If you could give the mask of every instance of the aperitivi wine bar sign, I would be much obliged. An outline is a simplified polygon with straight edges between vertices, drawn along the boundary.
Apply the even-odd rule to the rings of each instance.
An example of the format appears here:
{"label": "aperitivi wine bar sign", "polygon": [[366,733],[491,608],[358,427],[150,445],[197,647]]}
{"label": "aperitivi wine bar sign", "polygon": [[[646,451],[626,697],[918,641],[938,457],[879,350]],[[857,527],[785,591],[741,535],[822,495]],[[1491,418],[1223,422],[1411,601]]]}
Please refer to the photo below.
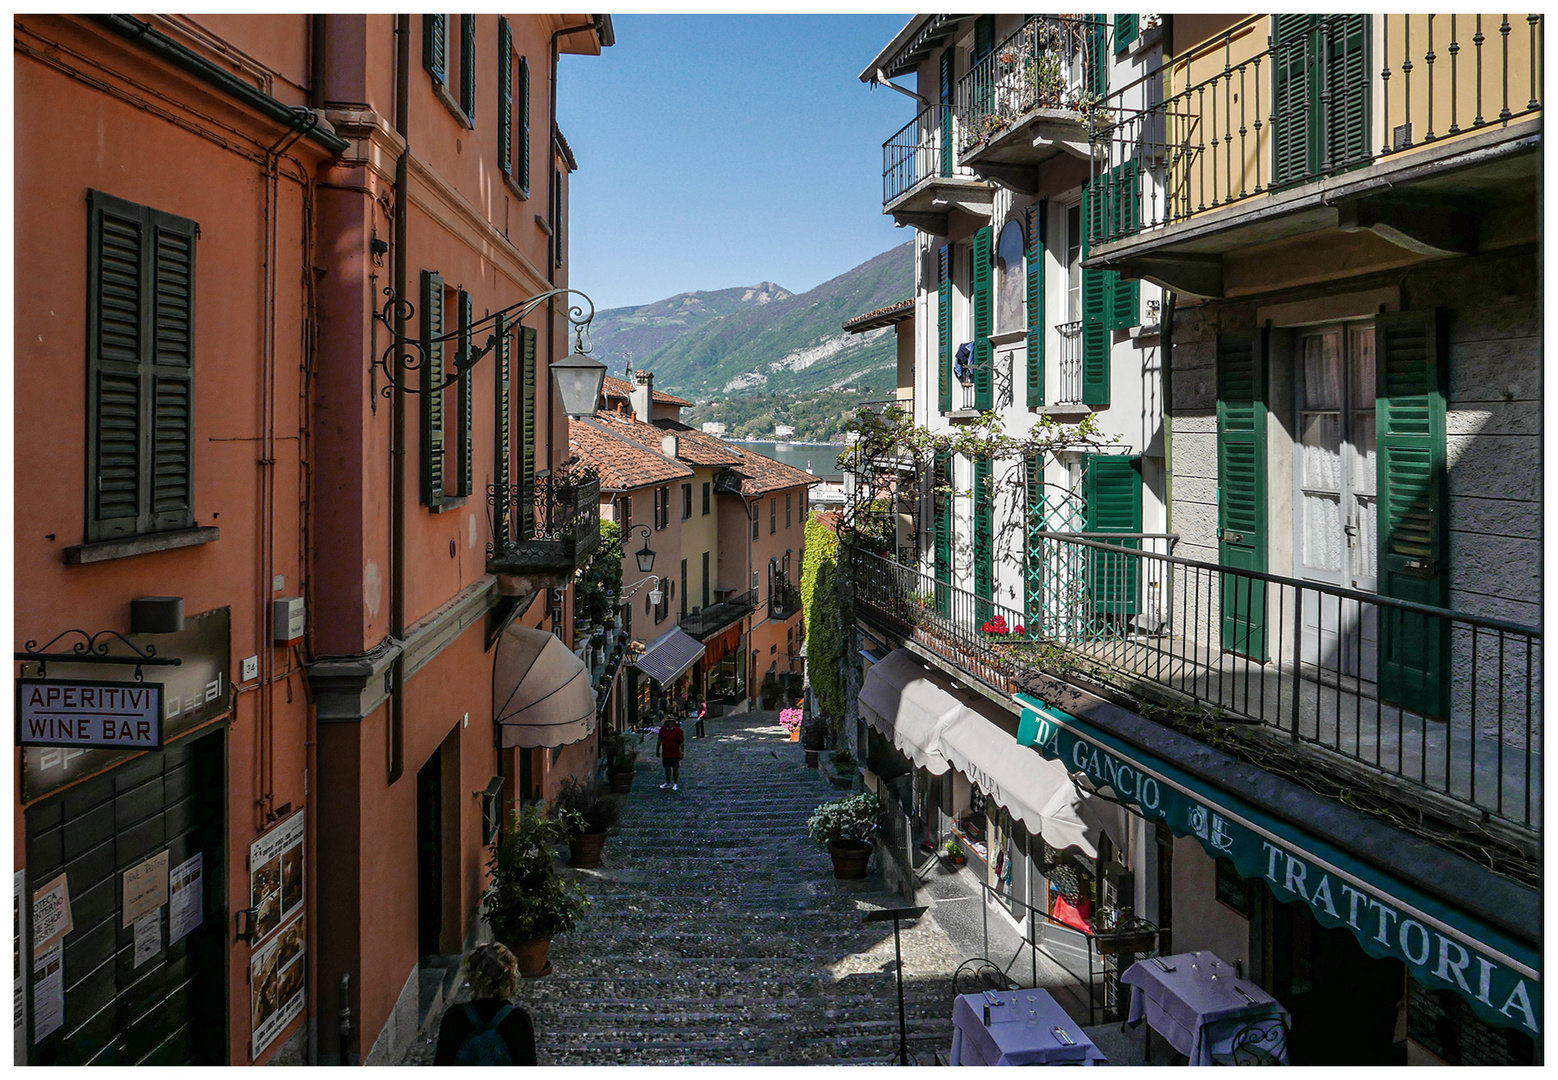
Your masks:
{"label": "aperitivi wine bar sign", "polygon": [[51,747],[91,747],[142,750],[162,747],[162,684],[139,682],[66,681],[18,679],[18,742],[20,746]]}

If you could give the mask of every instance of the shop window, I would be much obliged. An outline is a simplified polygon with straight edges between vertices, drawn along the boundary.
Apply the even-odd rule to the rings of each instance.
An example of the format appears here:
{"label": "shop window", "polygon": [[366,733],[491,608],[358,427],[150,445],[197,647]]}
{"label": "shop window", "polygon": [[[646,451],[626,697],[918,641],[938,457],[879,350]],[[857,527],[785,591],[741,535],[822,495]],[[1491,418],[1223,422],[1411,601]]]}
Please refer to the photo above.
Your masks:
{"label": "shop window", "polygon": [[1042,846],[1043,861],[1040,870],[1047,882],[1043,910],[1051,919],[1085,932],[1091,932],[1094,899],[1097,894],[1096,863],[1072,851],[1057,851],[1044,842]]}

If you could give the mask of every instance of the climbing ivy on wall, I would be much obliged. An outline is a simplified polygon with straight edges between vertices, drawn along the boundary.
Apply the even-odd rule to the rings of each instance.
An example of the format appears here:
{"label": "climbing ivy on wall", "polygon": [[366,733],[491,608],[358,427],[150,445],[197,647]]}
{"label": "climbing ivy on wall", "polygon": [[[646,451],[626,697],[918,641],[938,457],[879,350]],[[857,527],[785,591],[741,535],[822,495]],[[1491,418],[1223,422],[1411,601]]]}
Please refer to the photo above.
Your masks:
{"label": "climbing ivy on wall", "polygon": [[844,614],[839,601],[837,567],[838,539],[836,534],[814,516],[807,521],[804,537],[805,551],[802,568],[801,589],[806,631],[807,664],[809,678],[816,702],[826,716],[837,720],[845,714],[845,692],[839,664],[845,638]]}

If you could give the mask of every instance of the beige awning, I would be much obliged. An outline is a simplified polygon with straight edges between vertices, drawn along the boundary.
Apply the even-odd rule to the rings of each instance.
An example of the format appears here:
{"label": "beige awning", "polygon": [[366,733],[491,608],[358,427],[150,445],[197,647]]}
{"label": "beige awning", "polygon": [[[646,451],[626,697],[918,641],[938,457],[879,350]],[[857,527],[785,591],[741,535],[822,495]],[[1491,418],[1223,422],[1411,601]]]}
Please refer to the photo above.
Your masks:
{"label": "beige awning", "polygon": [[580,741],[595,730],[595,699],[587,667],[556,635],[514,623],[505,630],[496,648],[493,677],[494,722],[499,726],[502,747],[557,747]]}
{"label": "beige awning", "polygon": [[908,650],[896,648],[867,672],[857,699],[861,716],[916,765],[924,768],[934,775],[945,774],[950,767],[941,749],[940,731],[966,711],[965,706],[930,680],[927,666]]}

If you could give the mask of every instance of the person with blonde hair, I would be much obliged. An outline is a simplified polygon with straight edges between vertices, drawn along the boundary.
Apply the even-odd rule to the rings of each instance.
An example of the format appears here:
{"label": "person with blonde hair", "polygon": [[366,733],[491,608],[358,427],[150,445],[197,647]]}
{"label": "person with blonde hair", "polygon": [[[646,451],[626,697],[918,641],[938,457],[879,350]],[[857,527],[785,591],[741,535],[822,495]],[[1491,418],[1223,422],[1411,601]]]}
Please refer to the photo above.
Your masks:
{"label": "person with blonde hair", "polygon": [[465,1003],[449,1005],[441,1019],[434,1059],[435,1065],[490,1064],[536,1065],[536,1056],[533,1026],[528,1012],[513,1003],[519,984],[518,963],[510,951],[501,944],[494,942],[479,945],[466,957],[463,966],[464,981],[472,999]]}

